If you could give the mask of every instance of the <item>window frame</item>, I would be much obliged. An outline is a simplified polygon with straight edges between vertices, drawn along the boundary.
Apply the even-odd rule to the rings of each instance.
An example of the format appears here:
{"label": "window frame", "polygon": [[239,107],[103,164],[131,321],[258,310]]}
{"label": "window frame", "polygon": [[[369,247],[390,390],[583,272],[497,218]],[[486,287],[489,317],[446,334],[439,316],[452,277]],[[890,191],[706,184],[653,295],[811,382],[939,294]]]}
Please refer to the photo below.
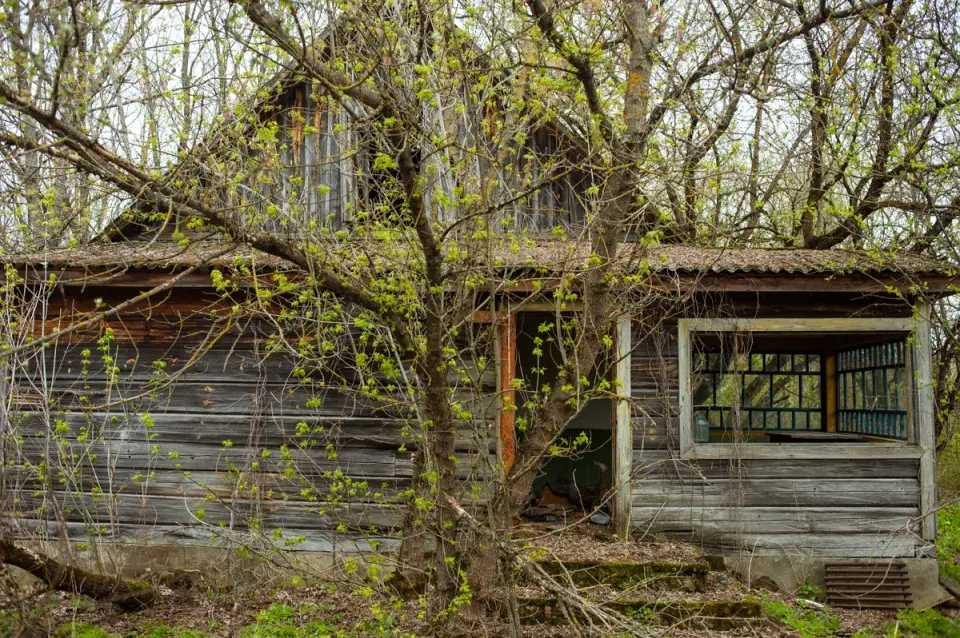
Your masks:
{"label": "window frame", "polygon": [[[919,303],[913,317],[901,318],[863,318],[729,319],[681,318],[678,322],[680,449],[681,457],[691,459],[820,459],[865,458],[923,458],[932,455],[933,439],[933,398],[930,390],[931,370],[929,323],[929,313]],[[735,332],[907,332],[909,395],[908,419],[913,425],[905,441],[874,441],[853,446],[835,442],[799,443],[767,443],[739,446],[735,443],[695,443],[693,429],[694,407],[692,403],[693,357],[691,334],[698,332]]]}

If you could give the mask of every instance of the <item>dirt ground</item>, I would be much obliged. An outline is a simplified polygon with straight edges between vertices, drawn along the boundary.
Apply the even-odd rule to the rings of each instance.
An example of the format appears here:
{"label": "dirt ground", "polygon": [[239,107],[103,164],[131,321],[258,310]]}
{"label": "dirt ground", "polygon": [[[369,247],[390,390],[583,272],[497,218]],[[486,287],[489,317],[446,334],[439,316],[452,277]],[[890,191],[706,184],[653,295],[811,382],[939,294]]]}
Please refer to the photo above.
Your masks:
{"label": "dirt ground", "polygon": [[[354,581],[305,586],[243,585],[216,587],[206,582],[198,572],[182,572],[164,580],[160,602],[137,612],[123,612],[114,606],[40,588],[12,589],[13,579],[0,578],[0,637],[35,638],[54,636],[61,638],[307,638],[326,636],[391,638],[433,634],[423,599],[401,600],[387,584],[372,586]],[[577,560],[698,562],[704,558],[690,545],[654,539],[642,542],[617,540],[607,530],[588,525],[578,529],[561,531],[541,524],[518,530],[519,547],[539,559]],[[849,611],[830,608],[826,613],[834,624],[829,633],[799,632],[770,615],[737,631],[711,631],[644,625],[642,635],[681,638],[729,637],[852,636],[859,630],[887,626],[897,620],[893,611]],[[777,604],[790,615],[797,610],[796,598],[780,593],[749,590],[728,573],[710,572],[706,593],[674,591],[658,593],[657,600],[762,600],[765,606]],[[475,613],[466,607],[449,615],[443,635],[502,637],[511,636],[507,624],[495,615]],[[608,630],[581,633],[571,626],[525,626],[523,636],[551,638],[624,635]]]}
{"label": "dirt ground", "polygon": [[[0,635],[27,638],[50,636],[86,638],[130,637],[163,638],[239,637],[246,638],[329,636],[357,637],[420,636],[429,633],[422,604],[417,601],[403,601],[380,592],[345,586],[328,585],[270,590],[239,587],[217,592],[195,587],[173,590],[158,604],[138,612],[123,612],[112,606],[59,593],[35,593],[19,600],[6,596],[0,603]],[[771,618],[756,626],[728,632],[690,630],[679,628],[649,627],[649,635],[688,638],[748,636],[781,637],[803,635]],[[450,625],[449,636],[509,636],[507,626],[497,617],[474,617],[462,612]],[[830,610],[841,621],[836,636],[850,636],[860,629],[885,625],[895,619],[894,612]],[[572,638],[579,633],[571,627],[536,626],[524,628],[524,635],[551,638]],[[788,598],[774,595],[778,599],[794,602]],[[591,635],[612,635],[600,631]]]}

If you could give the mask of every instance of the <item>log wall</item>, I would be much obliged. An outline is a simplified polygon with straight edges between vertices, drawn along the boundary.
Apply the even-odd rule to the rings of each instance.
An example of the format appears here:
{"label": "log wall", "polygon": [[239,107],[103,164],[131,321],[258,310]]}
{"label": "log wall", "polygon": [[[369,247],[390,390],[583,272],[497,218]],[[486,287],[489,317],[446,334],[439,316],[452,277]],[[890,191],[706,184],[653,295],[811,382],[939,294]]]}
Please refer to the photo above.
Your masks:
{"label": "log wall", "polygon": [[[68,335],[12,371],[12,396],[7,435],[2,437],[3,477],[0,487],[0,510],[22,536],[68,534],[73,541],[105,538],[182,543],[237,542],[308,550],[395,545],[393,535],[402,518],[399,494],[411,487],[416,419],[404,397],[364,398],[350,360],[314,376],[309,384],[293,376],[294,359],[279,353],[265,356],[265,332],[252,319],[214,325],[209,315],[197,314],[209,304],[197,291],[179,291],[168,299],[132,309],[94,328]],[[467,505],[483,501],[480,486],[495,466],[494,423],[478,397],[494,393],[495,377],[492,369],[479,375],[479,385],[462,387],[455,398],[463,400],[477,418],[460,426],[457,441],[459,468]],[[120,299],[135,292],[91,289],[76,298],[54,299],[37,319],[37,334],[67,324],[66,315],[101,295]],[[114,332],[112,342],[100,341],[108,326]]]}

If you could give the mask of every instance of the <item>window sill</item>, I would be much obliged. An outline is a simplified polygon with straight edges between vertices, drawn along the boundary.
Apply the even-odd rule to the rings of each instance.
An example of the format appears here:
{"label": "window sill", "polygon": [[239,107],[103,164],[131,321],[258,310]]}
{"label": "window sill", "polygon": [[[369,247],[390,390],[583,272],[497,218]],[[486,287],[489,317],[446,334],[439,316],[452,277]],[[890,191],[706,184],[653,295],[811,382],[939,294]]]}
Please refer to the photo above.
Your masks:
{"label": "window sill", "polygon": [[923,456],[925,450],[917,445],[897,442],[878,442],[845,444],[840,442],[828,443],[773,443],[735,444],[731,443],[697,444],[684,452],[682,456],[687,459],[817,459],[852,459],[919,458]]}

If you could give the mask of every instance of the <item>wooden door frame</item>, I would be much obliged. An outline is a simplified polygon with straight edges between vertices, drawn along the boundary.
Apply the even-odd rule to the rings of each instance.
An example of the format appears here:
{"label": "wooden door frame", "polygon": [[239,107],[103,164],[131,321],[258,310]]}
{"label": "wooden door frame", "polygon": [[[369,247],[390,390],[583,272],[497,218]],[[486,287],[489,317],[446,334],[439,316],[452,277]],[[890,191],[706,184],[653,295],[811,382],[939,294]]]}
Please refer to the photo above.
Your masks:
{"label": "wooden door frame", "polygon": [[[622,317],[617,320],[615,337],[616,359],[614,369],[617,391],[612,418],[611,441],[611,478],[613,522],[614,531],[619,537],[626,538],[629,532],[632,505],[631,482],[633,459],[632,428],[630,414],[630,380],[631,322],[629,317]],[[542,308],[523,307],[514,311],[504,310],[488,318],[497,322],[497,367],[497,391],[501,406],[497,413],[497,450],[500,469],[504,477],[510,470],[515,460],[516,448],[516,390],[513,385],[516,375],[517,349],[517,317],[520,312],[544,312]]]}

